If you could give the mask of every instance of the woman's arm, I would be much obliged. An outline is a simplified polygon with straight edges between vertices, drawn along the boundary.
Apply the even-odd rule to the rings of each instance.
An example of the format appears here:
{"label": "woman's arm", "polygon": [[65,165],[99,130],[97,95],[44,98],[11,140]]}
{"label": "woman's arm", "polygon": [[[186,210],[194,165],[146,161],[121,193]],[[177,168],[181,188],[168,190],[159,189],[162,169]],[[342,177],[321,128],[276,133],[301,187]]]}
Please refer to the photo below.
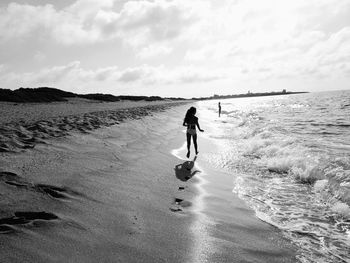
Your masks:
{"label": "woman's arm", "polygon": [[183,125],[184,126],[188,127],[186,126],[188,126],[186,122],[184,120]]}
{"label": "woman's arm", "polygon": [[203,132],[205,131],[201,129],[197,118],[196,124],[197,126],[199,131]]}

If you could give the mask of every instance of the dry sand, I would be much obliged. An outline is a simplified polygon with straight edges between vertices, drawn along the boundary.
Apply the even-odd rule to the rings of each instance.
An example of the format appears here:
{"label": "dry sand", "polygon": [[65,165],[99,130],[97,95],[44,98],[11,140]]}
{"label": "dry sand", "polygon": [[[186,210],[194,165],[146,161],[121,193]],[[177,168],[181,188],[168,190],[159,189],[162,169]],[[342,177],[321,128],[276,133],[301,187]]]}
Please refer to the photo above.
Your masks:
{"label": "dry sand", "polygon": [[146,106],[166,104],[169,103],[173,105],[174,101],[131,101],[109,102],[102,102],[79,98],[68,98],[67,102],[34,103],[22,103],[0,102],[0,125],[11,123],[19,124],[25,124],[32,123],[43,120],[47,120],[59,117],[72,116],[77,116],[90,113],[108,111],[114,111],[119,109],[123,109]]}
{"label": "dry sand", "polygon": [[156,111],[162,111],[172,106],[182,104],[185,102],[163,101],[158,101],[150,102],[142,101],[136,102],[128,101],[105,103],[107,102],[93,102],[83,99],[70,99],[69,102],[47,103],[0,103],[0,152],[14,152],[22,149],[33,148],[36,143],[44,142],[44,139],[55,137],[59,137],[67,135],[71,132],[78,131],[84,133],[98,128],[117,124],[126,119],[137,119],[148,115]]}
{"label": "dry sand", "polygon": [[[125,110],[110,110],[67,117],[52,116],[47,120],[35,120],[35,128],[31,130],[33,122],[23,124],[13,123],[2,126],[2,136],[12,137],[24,145],[27,141],[19,141],[25,135],[36,140],[27,142],[35,148],[26,149],[10,144],[12,152],[6,151],[0,154],[0,248],[0,262],[294,262],[294,249],[276,229],[258,220],[250,209],[231,192],[231,182],[227,175],[220,173],[205,165],[199,156],[194,166],[189,169],[181,158],[185,154],[183,148],[184,134],[181,127],[181,120],[187,106],[172,106],[168,105],[147,106]],[[203,153],[214,146],[202,137],[199,148]],[[175,169],[182,169],[182,164],[189,176]],[[42,143],[37,143],[43,133]],[[179,154],[178,158],[170,153]]]}

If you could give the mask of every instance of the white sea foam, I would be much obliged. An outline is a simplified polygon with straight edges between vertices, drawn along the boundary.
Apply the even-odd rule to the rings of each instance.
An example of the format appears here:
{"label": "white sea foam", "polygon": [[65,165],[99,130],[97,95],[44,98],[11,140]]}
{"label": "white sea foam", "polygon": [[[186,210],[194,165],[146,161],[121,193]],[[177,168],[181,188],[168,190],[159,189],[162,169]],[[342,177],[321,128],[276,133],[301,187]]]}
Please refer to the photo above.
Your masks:
{"label": "white sea foam", "polygon": [[347,204],[340,202],[338,202],[334,204],[332,208],[332,212],[333,211],[337,213],[340,214],[345,217],[350,217],[350,208]]}
{"label": "white sea foam", "polygon": [[319,180],[315,182],[314,186],[314,190],[317,192],[321,192],[324,191],[327,186],[328,182],[328,180],[326,179],[322,179],[324,180]]}
{"label": "white sea foam", "polygon": [[[296,96],[273,97],[227,100],[223,106],[225,122],[215,124],[218,134],[210,137],[218,141],[221,151],[213,155],[209,161],[215,165],[230,170],[235,178],[232,189],[255,210],[258,217],[265,221],[282,229],[290,239],[300,247],[298,258],[300,262],[350,262],[348,251],[350,244],[349,206],[350,202],[350,160],[348,151],[350,139],[350,118],[350,108],[342,106],[345,98],[350,99],[350,92]],[[202,103],[202,109],[212,102]]]}

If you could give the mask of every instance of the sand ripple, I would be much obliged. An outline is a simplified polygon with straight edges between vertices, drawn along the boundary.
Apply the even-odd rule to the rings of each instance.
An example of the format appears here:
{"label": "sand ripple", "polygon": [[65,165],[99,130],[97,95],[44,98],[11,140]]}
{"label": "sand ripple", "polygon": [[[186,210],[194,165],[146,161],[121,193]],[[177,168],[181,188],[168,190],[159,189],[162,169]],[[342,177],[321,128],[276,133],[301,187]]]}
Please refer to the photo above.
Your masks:
{"label": "sand ripple", "polygon": [[91,112],[78,115],[74,115],[51,118],[30,123],[23,122],[17,123],[9,123],[5,124],[0,127],[0,152],[17,152],[23,149],[32,148],[38,143],[45,143],[45,139],[65,136],[72,132],[78,132],[87,133],[92,130],[97,128],[109,126],[117,124],[127,119],[139,119],[145,116],[151,115],[154,112],[163,111],[173,106],[183,104],[180,102],[170,103],[129,108],[125,109],[110,110]]}

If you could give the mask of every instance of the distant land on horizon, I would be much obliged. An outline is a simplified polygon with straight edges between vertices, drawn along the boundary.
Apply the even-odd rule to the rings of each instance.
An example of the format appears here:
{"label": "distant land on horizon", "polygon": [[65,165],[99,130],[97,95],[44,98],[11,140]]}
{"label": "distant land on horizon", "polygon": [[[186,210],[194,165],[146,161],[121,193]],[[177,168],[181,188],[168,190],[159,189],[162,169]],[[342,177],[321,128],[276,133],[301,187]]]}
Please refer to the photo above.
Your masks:
{"label": "distant land on horizon", "polygon": [[177,100],[199,100],[222,99],[248,97],[268,96],[296,94],[305,93],[309,92],[289,92],[285,90],[277,92],[253,93],[249,92],[245,94],[227,95],[214,95],[210,97],[204,97],[187,99],[179,97],[169,97],[163,98],[159,96],[143,96],[121,95],[117,96],[109,94],[94,93],[92,94],[78,94],[71,92],[64,91],[59,89],[47,87],[40,87],[36,88],[20,88],[15,90],[5,89],[0,89],[0,101],[23,103],[46,102],[50,102],[67,101],[68,98],[82,98],[91,100],[95,100],[107,102],[115,102],[124,100],[137,101],[145,100],[146,101]]}
{"label": "distant land on horizon", "polygon": [[[242,94],[224,95],[218,95],[214,94],[212,97],[200,98],[199,99],[227,99],[232,98],[251,97],[269,96],[286,95],[297,94],[310,93],[308,92],[303,91],[301,92],[294,92],[286,91],[284,88],[282,91],[278,92],[273,92],[275,91],[269,92],[265,92],[253,93],[249,91],[247,92],[249,93]],[[193,99],[197,99],[199,98],[191,98]]]}

